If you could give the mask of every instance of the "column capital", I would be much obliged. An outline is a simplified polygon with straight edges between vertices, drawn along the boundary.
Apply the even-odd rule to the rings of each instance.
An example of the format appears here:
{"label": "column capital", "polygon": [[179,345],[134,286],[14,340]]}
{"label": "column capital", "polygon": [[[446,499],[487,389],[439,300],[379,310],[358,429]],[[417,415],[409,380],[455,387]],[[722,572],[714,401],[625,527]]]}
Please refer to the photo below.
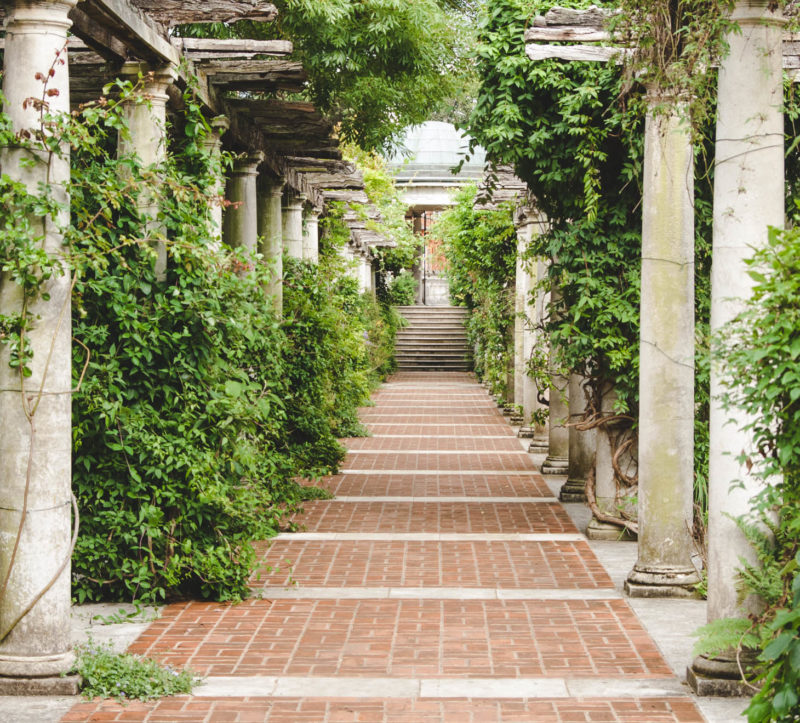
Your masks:
{"label": "column capital", "polygon": [[238,157],[234,162],[232,172],[233,175],[258,175],[258,167],[264,160],[264,155],[261,150]]}
{"label": "column capital", "polygon": [[299,210],[302,212],[308,197],[304,193],[299,193],[288,188],[285,197],[285,209]]}
{"label": "column capital", "polygon": [[263,193],[275,197],[282,197],[286,183],[284,179],[280,177],[275,177],[265,174],[260,174],[259,179],[259,190]]}
{"label": "column capital", "polygon": [[764,25],[773,25],[784,26],[788,21],[782,11],[773,0],[739,0],[736,4],[731,14],[731,19],[740,25],[751,25],[755,24]]}
{"label": "column capital", "polygon": [[6,24],[5,29],[7,33],[14,33],[27,32],[21,28],[27,25],[31,25],[34,32],[41,32],[48,27],[53,27],[62,30],[67,30],[72,26],[72,22],[67,16],[70,10],[77,5],[78,0],[27,0],[23,2],[11,0],[2,4],[6,6]]}
{"label": "column capital", "polygon": [[141,79],[144,94],[148,100],[155,103],[166,104],[168,98],[167,89],[178,77],[177,69],[173,65],[169,64],[154,66],[144,62],[133,61],[124,63],[120,71],[120,75],[136,82]]}

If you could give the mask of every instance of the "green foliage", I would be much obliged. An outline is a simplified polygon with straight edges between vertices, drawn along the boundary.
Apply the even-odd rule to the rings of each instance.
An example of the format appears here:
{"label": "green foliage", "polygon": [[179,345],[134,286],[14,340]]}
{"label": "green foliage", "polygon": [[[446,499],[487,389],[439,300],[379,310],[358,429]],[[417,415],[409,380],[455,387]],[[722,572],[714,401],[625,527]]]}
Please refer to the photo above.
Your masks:
{"label": "green foliage", "polygon": [[[61,153],[60,140],[72,147],[71,222],[65,229],[65,250],[73,275],[74,384],[73,411],[73,486],[81,512],[81,530],[73,560],[73,589],[76,600],[131,599],[149,602],[180,595],[236,600],[246,596],[254,558],[251,541],[273,535],[309,492],[292,481],[297,476],[317,476],[335,471],[345,452],[335,437],[361,433],[356,409],[367,402],[372,381],[392,368],[395,318],[358,290],[327,257],[320,268],[287,262],[286,317],[277,319],[262,287],[272,268],[261,259],[213,246],[209,230],[209,209],[214,202],[221,164],[210,157],[202,142],[209,128],[191,91],[186,92],[183,123],[171,129],[168,159],[163,168],[144,168],[136,156],[117,154],[117,135],[127,135],[121,103],[143,101],[129,84],[118,84],[119,97],[84,106],[79,114],[48,119],[48,143]],[[42,237],[33,223],[13,215],[63,216],[64,210],[43,186],[37,195],[3,178],[0,225],[8,230],[7,267],[29,299],[39,293],[54,264],[34,253]],[[19,315],[2,319],[5,341],[24,350],[24,325],[36,325],[22,303]],[[168,257],[166,279],[155,276],[153,245],[165,244]],[[144,199],[158,214],[153,220],[138,210]],[[6,117],[0,117],[0,130],[9,128]],[[11,362],[25,363],[20,353]]]}
{"label": "green foliage", "polygon": [[432,108],[447,107],[448,101],[456,95],[460,77],[466,68],[466,59],[461,56],[463,31],[468,24],[461,10],[468,3],[429,0],[275,0],[280,14],[274,23],[241,22],[230,25],[217,24],[184,26],[178,30],[183,34],[224,37],[287,38],[295,44],[294,58],[302,62],[309,75],[308,99],[340,125],[342,137],[364,148],[385,148],[395,140],[406,126],[426,121]]}
{"label": "green foliage", "polygon": [[471,312],[467,325],[468,339],[475,348],[475,369],[479,376],[489,383],[492,393],[508,399],[511,391],[507,386],[507,373],[513,357],[514,291],[517,239],[510,206],[491,210],[480,210],[475,207],[477,189],[474,184],[461,190],[455,197],[456,205],[441,215],[430,232],[433,236],[443,240],[448,264],[451,297],[456,304],[466,306]]}
{"label": "green foliage", "polygon": [[757,555],[757,564],[742,560],[740,571],[741,596],[757,595],[763,603],[763,611],[746,622],[752,629],[758,654],[757,679],[762,686],[747,711],[748,721],[800,721],[800,701],[797,694],[800,675],[800,314],[796,301],[800,293],[800,231],[795,228],[785,232],[770,229],[768,245],[757,251],[748,262],[754,286],[746,308],[725,330],[716,343],[717,362],[722,366],[726,386],[722,399],[729,414],[751,435],[756,452],[741,459],[750,472],[767,483],[753,501],[753,514],[737,521]]}
{"label": "green foliage", "polygon": [[163,666],[154,660],[127,653],[114,653],[110,645],[105,646],[91,642],[76,647],[76,661],[72,672],[76,673],[83,678],[82,696],[88,699],[99,698],[112,698],[119,701],[138,700],[146,701],[173,695],[189,694],[200,681],[190,670],[177,671],[170,666]]}
{"label": "green foliage", "polygon": [[409,306],[415,303],[417,289],[419,284],[410,271],[406,270],[402,270],[398,275],[393,277],[385,287],[385,298],[387,302],[392,305],[403,306]]}

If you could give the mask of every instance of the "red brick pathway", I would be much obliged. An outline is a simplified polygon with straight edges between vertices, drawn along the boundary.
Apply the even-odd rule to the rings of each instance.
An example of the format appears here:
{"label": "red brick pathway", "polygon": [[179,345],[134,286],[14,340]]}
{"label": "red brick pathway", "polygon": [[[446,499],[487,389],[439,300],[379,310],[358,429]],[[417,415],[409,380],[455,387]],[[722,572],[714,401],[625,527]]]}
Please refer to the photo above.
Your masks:
{"label": "red brick pathway", "polygon": [[170,605],[130,649],[213,677],[195,695],[124,707],[106,700],[76,705],[63,721],[186,721],[272,723],[456,723],[512,721],[534,723],[616,722],[621,723],[702,722],[694,703],[682,693],[663,658],[534,467],[497,408],[469,374],[402,373],[375,394],[376,407],[364,408],[362,418],[373,437],[344,441],[350,450],[341,473],[321,482],[341,499],[309,502],[297,521],[301,533],[255,544],[259,562],[251,583],[258,596],[238,606],[195,602]]}

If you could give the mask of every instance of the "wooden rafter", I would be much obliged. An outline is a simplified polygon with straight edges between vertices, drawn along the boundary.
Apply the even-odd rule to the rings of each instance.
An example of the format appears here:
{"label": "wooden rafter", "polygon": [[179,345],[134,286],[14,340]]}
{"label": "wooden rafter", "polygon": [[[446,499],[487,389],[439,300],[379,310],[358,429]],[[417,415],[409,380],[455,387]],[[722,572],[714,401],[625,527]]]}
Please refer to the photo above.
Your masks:
{"label": "wooden rafter", "polygon": [[278,13],[274,4],[260,0],[131,0],[132,4],[166,26],[170,27],[179,24],[218,22],[229,22],[241,20],[273,21]]}

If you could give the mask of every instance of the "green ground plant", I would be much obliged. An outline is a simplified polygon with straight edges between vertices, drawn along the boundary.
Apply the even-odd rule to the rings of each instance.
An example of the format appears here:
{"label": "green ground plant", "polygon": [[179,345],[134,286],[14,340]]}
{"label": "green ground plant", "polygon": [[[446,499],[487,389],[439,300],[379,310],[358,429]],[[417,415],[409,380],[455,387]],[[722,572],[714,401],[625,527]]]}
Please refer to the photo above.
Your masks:
{"label": "green ground plant", "polygon": [[82,695],[85,699],[102,698],[112,698],[122,702],[133,700],[148,701],[167,696],[189,694],[201,680],[189,670],[177,670],[168,665],[164,666],[154,660],[127,653],[115,653],[110,645],[103,645],[91,641],[76,648],[76,661],[72,672],[80,675],[83,680]]}

